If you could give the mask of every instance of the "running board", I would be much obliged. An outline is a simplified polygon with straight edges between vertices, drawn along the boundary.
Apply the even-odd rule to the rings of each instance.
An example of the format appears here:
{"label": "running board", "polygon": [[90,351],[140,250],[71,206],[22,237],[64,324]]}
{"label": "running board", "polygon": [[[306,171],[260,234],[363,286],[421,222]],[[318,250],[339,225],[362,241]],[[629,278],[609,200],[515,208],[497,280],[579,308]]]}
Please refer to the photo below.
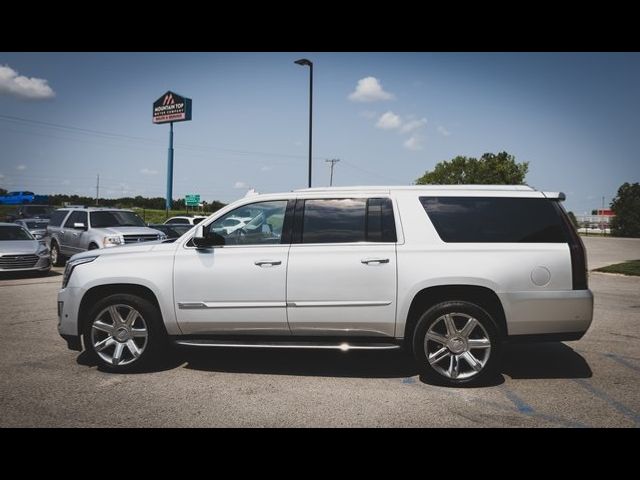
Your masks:
{"label": "running board", "polygon": [[370,342],[372,343],[345,342],[301,341],[250,341],[206,339],[176,339],[175,343],[182,346],[209,347],[257,348],[278,348],[301,349],[328,349],[345,351],[354,350],[395,350],[401,348],[399,344],[392,343]]}

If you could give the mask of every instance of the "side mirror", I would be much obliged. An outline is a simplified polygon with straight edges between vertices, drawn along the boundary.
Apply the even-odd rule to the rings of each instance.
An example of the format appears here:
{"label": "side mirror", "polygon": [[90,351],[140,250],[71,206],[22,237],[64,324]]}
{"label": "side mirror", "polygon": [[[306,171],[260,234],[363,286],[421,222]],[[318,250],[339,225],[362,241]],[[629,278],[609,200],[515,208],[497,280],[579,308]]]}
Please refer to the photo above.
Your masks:
{"label": "side mirror", "polygon": [[85,224],[81,222],[76,222],[73,224],[73,228],[76,229],[86,230],[87,228]]}
{"label": "side mirror", "polygon": [[207,248],[217,246],[221,246],[225,245],[225,238],[222,236],[208,230],[205,232],[203,225],[198,225],[196,229],[195,233],[193,237],[193,241],[194,245],[198,248]]}

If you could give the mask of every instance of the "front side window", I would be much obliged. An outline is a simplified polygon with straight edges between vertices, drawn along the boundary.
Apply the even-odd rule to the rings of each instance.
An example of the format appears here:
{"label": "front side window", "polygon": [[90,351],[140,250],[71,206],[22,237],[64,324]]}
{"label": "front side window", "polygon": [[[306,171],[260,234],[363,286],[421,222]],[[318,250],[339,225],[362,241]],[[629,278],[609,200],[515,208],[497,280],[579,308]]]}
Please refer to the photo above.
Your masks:
{"label": "front side window", "polygon": [[146,226],[144,222],[138,215],[133,212],[123,211],[96,211],[91,213],[91,228],[124,227],[144,227]]}
{"label": "front side window", "polygon": [[[222,236],[225,240],[225,245],[248,245],[277,244],[281,243],[283,225],[287,204],[286,200],[278,201],[260,202],[247,205],[235,209],[216,220],[208,226],[209,232]],[[241,217],[243,221],[238,220]]]}
{"label": "front side window", "polygon": [[74,228],[74,223],[82,223],[87,228],[87,212],[81,211],[74,211],[69,217],[65,224],[65,228]]}
{"label": "front side window", "polygon": [[564,243],[568,241],[562,218],[552,200],[541,198],[476,197],[421,197],[420,200],[441,239],[445,242],[460,243],[468,242],[487,243]]}
{"label": "front side window", "polygon": [[302,232],[302,243],[343,243],[366,242],[396,242],[396,234],[392,206],[390,198],[344,198],[340,199],[320,199],[306,200],[304,206]]}

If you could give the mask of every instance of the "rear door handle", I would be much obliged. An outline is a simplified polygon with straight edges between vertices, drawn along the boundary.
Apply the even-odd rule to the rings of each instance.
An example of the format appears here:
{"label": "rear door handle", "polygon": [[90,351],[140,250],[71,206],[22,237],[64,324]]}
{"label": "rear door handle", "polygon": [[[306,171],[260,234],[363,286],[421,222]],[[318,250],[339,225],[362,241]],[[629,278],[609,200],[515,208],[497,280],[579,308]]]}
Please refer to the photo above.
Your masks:
{"label": "rear door handle", "polygon": [[279,265],[283,262],[279,260],[258,260],[260,261],[256,261],[253,263],[257,266],[263,267],[270,266],[275,266]]}
{"label": "rear door handle", "polygon": [[387,258],[365,258],[361,260],[361,263],[369,265],[376,264],[384,264],[389,263],[389,259]]}

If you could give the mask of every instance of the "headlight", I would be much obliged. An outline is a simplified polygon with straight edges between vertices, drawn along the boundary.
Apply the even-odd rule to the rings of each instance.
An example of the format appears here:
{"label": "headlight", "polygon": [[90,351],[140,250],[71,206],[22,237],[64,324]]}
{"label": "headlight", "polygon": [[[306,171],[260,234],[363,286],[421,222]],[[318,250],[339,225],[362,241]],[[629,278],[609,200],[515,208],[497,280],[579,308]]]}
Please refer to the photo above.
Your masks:
{"label": "headlight", "polygon": [[158,235],[158,240],[163,241],[167,239],[167,235],[163,234],[159,234],[161,235]]}
{"label": "headlight", "polygon": [[103,246],[106,247],[114,246],[124,244],[124,237],[122,236],[109,236],[104,238],[103,242]]}
{"label": "headlight", "polygon": [[33,235],[35,239],[39,240],[43,238],[44,238],[45,235],[42,233],[34,233]]}
{"label": "headlight", "polygon": [[42,244],[41,244],[38,249],[36,253],[38,256],[42,256],[49,255],[49,249],[46,245]]}
{"label": "headlight", "polygon": [[65,268],[63,277],[62,288],[66,287],[73,272],[76,266],[91,262],[98,258],[96,255],[92,257],[86,257],[74,260],[68,261]]}

